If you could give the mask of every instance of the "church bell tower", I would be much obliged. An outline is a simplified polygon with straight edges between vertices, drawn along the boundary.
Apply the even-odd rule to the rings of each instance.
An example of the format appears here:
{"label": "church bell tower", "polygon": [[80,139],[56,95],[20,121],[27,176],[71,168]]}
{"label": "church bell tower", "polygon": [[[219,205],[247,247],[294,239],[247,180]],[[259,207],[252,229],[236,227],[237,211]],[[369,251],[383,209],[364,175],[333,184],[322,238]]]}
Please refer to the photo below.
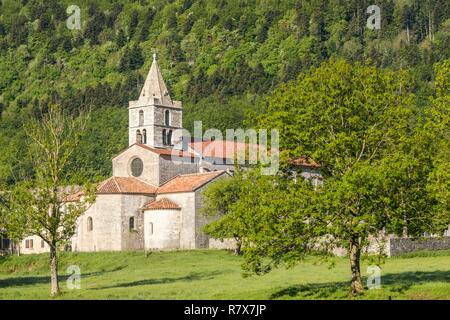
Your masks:
{"label": "church bell tower", "polygon": [[153,61],[138,100],[129,102],[129,145],[138,144],[143,144],[155,148],[171,148],[179,143],[181,139],[182,119],[182,103],[179,101],[172,101],[162,75],[156,58],[156,54],[153,54]]}

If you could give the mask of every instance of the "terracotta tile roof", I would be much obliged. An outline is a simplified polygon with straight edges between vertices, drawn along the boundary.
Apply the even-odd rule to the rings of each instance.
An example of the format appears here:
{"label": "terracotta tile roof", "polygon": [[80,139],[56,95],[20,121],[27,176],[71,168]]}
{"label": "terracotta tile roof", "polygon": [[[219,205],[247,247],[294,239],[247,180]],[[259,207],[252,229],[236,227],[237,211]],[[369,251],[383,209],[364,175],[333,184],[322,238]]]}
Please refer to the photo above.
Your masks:
{"label": "terracotta tile roof", "polygon": [[63,201],[66,202],[76,202],[80,201],[81,198],[84,194],[83,190],[75,193],[65,196],[65,197]]}
{"label": "terracotta tile roof", "polygon": [[252,144],[240,142],[217,140],[213,141],[203,141],[193,142],[189,144],[190,147],[204,157],[218,158],[227,159],[236,159],[238,155],[242,154],[245,155],[247,153],[256,155],[257,158],[260,147],[258,144]]}
{"label": "terracotta tile roof", "polygon": [[136,144],[136,145],[145,149],[153,152],[157,154],[164,155],[172,155],[180,157],[191,157],[191,158],[195,157],[195,154],[190,152],[172,149],[157,148],[153,148],[146,145],[140,144]]}
{"label": "terracotta tile roof", "polygon": [[157,191],[158,194],[172,193],[183,192],[190,192],[194,191],[221,175],[225,173],[225,171],[213,171],[215,172],[201,173],[179,175],[170,180],[160,187]]}
{"label": "terracotta tile roof", "polygon": [[170,209],[181,209],[181,207],[177,204],[174,202],[166,198],[162,198],[156,201],[150,202],[143,207],[143,210],[151,210]]}
{"label": "terracotta tile roof", "polygon": [[318,163],[309,157],[299,157],[297,158],[293,158],[289,159],[289,163],[295,166],[299,166],[315,168],[319,168],[320,166]]}
{"label": "terracotta tile roof", "polygon": [[149,183],[139,179],[130,177],[112,177],[107,180],[101,183],[97,188],[97,193],[100,194],[156,194],[157,187]]}
{"label": "terracotta tile roof", "polygon": [[83,187],[78,185],[68,185],[70,186],[65,186],[58,188],[58,196],[64,202],[78,202],[84,194]]}

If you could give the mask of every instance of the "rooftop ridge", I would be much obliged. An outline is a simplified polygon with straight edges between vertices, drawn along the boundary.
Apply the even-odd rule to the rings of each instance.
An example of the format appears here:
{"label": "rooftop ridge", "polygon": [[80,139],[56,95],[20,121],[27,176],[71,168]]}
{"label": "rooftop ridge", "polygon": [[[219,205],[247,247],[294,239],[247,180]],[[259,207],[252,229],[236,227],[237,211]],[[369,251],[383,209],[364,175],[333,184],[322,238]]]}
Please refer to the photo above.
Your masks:
{"label": "rooftop ridge", "polygon": [[138,178],[133,178],[135,179],[150,186],[157,188],[157,186],[144,179]]}
{"label": "rooftop ridge", "polygon": [[120,193],[122,192],[122,191],[119,184],[116,179],[116,177],[113,177],[113,180],[116,186]]}

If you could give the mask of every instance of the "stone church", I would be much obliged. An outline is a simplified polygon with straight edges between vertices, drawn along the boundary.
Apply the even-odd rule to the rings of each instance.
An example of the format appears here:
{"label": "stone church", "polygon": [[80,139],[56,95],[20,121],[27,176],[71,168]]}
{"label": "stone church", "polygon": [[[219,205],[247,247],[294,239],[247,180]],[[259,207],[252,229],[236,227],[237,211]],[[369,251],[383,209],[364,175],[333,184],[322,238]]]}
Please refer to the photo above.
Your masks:
{"label": "stone church", "polygon": [[[112,159],[113,176],[98,185],[96,201],[77,222],[76,233],[72,240],[71,250],[89,252],[101,251],[194,249],[199,248],[226,248],[232,245],[212,239],[202,233],[201,228],[207,221],[200,211],[202,202],[202,191],[212,182],[232,175],[234,166],[234,151],[247,146],[243,143],[235,142],[228,144],[218,140],[199,141],[189,140],[184,143],[181,135],[183,112],[182,102],[171,99],[154,54],[152,64],[138,100],[129,102],[129,146]],[[21,242],[21,253],[38,253],[48,251],[48,245],[37,236],[29,236]]]}

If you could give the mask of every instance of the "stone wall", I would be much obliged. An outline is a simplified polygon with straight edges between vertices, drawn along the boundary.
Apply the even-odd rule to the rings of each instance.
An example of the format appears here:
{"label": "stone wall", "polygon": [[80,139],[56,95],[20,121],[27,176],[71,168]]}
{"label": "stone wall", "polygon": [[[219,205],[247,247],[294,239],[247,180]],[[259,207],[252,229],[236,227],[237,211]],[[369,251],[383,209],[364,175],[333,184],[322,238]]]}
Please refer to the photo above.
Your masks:
{"label": "stone wall", "polygon": [[[369,237],[369,245],[363,249],[363,252],[370,255],[377,254],[383,254],[389,257],[415,251],[436,250],[450,250],[450,237],[431,237],[415,239],[411,238],[400,238],[393,236],[387,236],[381,237]],[[343,248],[335,248],[332,253],[338,256],[347,256],[347,250]]]}
{"label": "stone wall", "polygon": [[138,178],[146,180],[157,187],[160,183],[160,178],[159,171],[160,173],[159,162],[159,155],[149,151],[141,147],[137,146],[132,146],[113,159],[113,176],[118,177],[132,177],[130,164],[132,160],[138,157],[143,161],[144,165],[142,175]]}
{"label": "stone wall", "polygon": [[[121,216],[122,227],[121,234],[121,246],[122,250],[142,250],[144,247],[144,216],[142,211],[142,207],[150,201],[154,199],[153,197],[144,196],[140,195],[122,195]],[[134,229],[130,230],[130,218],[134,218]]]}
{"label": "stone wall", "polygon": [[147,250],[170,250],[179,249],[180,246],[181,210],[177,209],[170,210],[166,209],[159,210],[147,210],[144,212],[145,248]]}
{"label": "stone wall", "polygon": [[196,248],[209,248],[209,236],[204,233],[202,229],[207,224],[209,219],[202,213],[203,201],[203,197],[202,192],[211,184],[209,183],[195,191],[195,236]]}
{"label": "stone wall", "polygon": [[212,238],[205,234],[202,230],[205,225],[218,217],[205,217],[202,212],[203,202],[203,197],[202,193],[207,189],[210,184],[219,179],[225,179],[229,177],[229,176],[225,174],[220,176],[213,181],[198,189],[195,193],[195,208],[196,244],[196,248],[224,249],[234,249],[236,243],[234,239],[225,239],[222,241]]}
{"label": "stone wall", "polygon": [[[146,105],[138,106],[138,104],[132,106],[130,101],[129,116],[129,145],[136,143],[136,132],[139,128],[142,134],[143,129],[147,129],[147,140],[148,144],[152,145],[153,141],[151,140],[154,135],[154,106]],[[144,112],[144,125],[142,126],[139,125],[139,114],[140,110]]]}
{"label": "stone wall", "polygon": [[130,166],[132,160],[138,157],[144,162],[143,174],[138,178],[143,179],[156,186],[163,184],[172,178],[179,174],[185,174],[196,173],[199,171],[198,158],[193,158],[185,157],[172,159],[171,155],[159,155],[144,149],[138,146],[133,146],[113,159],[113,176],[118,177],[132,177]]}
{"label": "stone wall", "polygon": [[[182,134],[181,130],[182,128],[182,109],[179,109],[167,107],[163,107],[155,106],[154,111],[154,123],[152,124],[154,127],[154,138],[148,144],[157,147],[164,147],[162,135],[163,130],[172,130],[172,144],[176,144],[180,143]],[[170,113],[170,125],[168,126],[165,125],[165,112],[167,109]]]}
{"label": "stone wall", "polygon": [[195,192],[186,192],[184,193],[178,193],[164,194],[158,195],[157,200],[165,197],[169,199],[177,204],[181,207],[180,226],[180,249],[195,249],[196,247],[195,234],[196,230],[195,219]]}
{"label": "stone wall", "polygon": [[[117,251],[121,249],[121,195],[98,195],[95,202],[77,221],[77,230],[76,234],[72,239],[72,250],[84,252],[109,251]],[[92,219],[92,230],[89,229],[89,219]]]}
{"label": "stone wall", "polygon": [[236,241],[233,239],[225,239],[222,241],[217,239],[211,238],[209,238],[209,248],[212,249],[221,249],[234,250],[236,246]]}
{"label": "stone wall", "polygon": [[197,173],[199,169],[198,164],[198,158],[188,158],[190,157],[175,159],[177,160],[172,160],[172,157],[169,155],[161,155],[159,158],[159,180],[160,184],[163,184],[174,177],[179,174],[184,174]]}
{"label": "stone wall", "polygon": [[419,239],[403,238],[393,238],[389,239],[389,256],[395,256],[404,253],[423,250],[450,250],[450,237],[441,237],[443,238],[435,237],[423,238]]}
{"label": "stone wall", "polygon": [[[139,210],[146,203],[153,199],[152,197],[136,195],[110,194],[112,195],[98,195],[95,203],[77,221],[77,232],[72,241],[72,250],[85,252],[108,251],[135,250],[142,249],[144,244],[143,237],[143,217]],[[129,232],[129,217],[135,217],[136,231]],[[93,227],[92,232],[88,228],[88,219],[92,217]]]}

